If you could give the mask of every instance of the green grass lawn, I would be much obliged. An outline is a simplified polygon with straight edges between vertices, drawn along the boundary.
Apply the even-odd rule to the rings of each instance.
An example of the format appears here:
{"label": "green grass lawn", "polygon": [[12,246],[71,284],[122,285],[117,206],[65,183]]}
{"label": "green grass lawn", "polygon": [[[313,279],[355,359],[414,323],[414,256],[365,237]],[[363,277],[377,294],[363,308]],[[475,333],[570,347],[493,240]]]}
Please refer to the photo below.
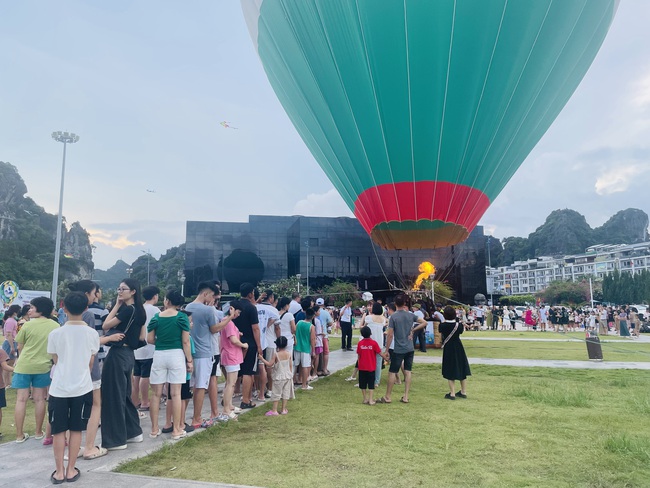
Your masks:
{"label": "green grass lawn", "polygon": [[[475,366],[468,387],[469,399],[452,402],[442,398],[447,389],[438,365],[415,365],[411,404],[398,403],[404,387],[396,386],[391,405],[362,406],[360,391],[342,379],[349,374],[349,368],[315,383],[313,392],[297,392],[297,398],[289,403],[289,416],[265,417],[266,406],[242,416],[241,420],[216,427],[143,458],[120,467],[120,471],[147,475],[273,487],[387,486],[406,487],[648,487],[650,473],[650,371],[601,371]],[[384,393],[385,375],[378,393]]]}
{"label": "green grass lawn", "polygon": [[[540,359],[557,360],[588,360],[585,342],[538,342],[512,341],[468,341],[462,342],[468,357],[493,358]],[[646,362],[650,361],[650,343],[634,343],[616,342],[616,343],[602,343],[603,357],[605,361],[639,361]],[[439,349],[434,354],[442,354]],[[427,354],[432,354],[430,350]]]}
{"label": "green grass lawn", "polygon": [[[16,390],[9,388],[6,392],[7,407],[2,409],[2,423],[0,427],[0,431],[3,435],[0,439],[0,443],[11,442],[15,441],[16,435],[14,424],[14,413],[16,402]],[[34,401],[28,400],[25,420],[24,431],[33,436],[35,432]]]}
{"label": "green grass lawn", "polygon": [[[463,336],[470,337],[493,338],[524,339],[577,339],[584,340],[585,336],[585,332],[573,332],[563,333],[532,331],[498,331],[486,330],[484,331],[467,331],[463,332]],[[612,335],[601,335],[600,340],[625,341],[630,341],[630,339]]]}

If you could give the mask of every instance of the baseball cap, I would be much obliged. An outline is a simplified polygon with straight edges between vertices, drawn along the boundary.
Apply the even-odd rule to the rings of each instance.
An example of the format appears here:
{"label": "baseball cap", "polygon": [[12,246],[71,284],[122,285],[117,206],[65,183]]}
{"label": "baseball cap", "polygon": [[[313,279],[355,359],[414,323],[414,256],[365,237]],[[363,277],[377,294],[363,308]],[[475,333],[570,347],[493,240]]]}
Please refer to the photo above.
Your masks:
{"label": "baseball cap", "polygon": [[319,298],[316,300],[316,304],[319,305],[324,305],[324,300],[323,298]]}

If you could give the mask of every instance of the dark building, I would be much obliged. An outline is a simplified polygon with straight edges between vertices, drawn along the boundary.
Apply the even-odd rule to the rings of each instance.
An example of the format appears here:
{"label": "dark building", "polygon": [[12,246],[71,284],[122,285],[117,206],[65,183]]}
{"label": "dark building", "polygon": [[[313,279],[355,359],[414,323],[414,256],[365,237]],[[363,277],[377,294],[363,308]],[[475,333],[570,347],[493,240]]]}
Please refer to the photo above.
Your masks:
{"label": "dark building", "polygon": [[185,288],[190,295],[201,280],[214,279],[221,281],[225,290],[236,292],[242,282],[274,281],[298,274],[305,280],[308,276],[311,289],[322,287],[337,279],[357,283],[362,290],[377,291],[389,291],[395,288],[410,288],[418,274],[418,265],[424,261],[430,261],[437,267],[435,279],[448,282],[455,291],[457,300],[472,304],[475,293],[486,293],[485,254],[485,237],[481,226],[476,227],[467,240],[455,246],[444,248],[401,251],[386,251],[374,244],[356,219],[344,217],[333,218],[292,216],[249,216],[249,223],[211,222],[188,221],[186,231]]}

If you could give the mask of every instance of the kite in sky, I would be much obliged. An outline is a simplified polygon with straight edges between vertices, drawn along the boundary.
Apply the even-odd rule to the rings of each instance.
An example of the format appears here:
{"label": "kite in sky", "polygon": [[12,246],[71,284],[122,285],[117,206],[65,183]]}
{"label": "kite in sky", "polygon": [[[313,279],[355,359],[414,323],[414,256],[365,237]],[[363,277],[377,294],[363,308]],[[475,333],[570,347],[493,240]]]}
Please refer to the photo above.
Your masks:
{"label": "kite in sky", "polygon": [[157,192],[153,189],[147,189],[146,191],[150,193],[154,193]]}
{"label": "kite in sky", "polygon": [[239,129],[236,127],[234,127],[230,125],[227,121],[223,121],[219,123],[225,128],[234,129]]}

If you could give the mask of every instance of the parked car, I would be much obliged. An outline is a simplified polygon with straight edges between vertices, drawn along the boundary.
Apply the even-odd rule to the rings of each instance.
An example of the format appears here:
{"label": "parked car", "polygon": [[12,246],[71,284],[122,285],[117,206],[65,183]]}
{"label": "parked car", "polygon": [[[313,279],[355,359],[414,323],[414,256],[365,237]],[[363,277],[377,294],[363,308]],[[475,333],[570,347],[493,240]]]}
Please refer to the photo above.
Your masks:
{"label": "parked car", "polygon": [[630,305],[630,308],[638,314],[639,318],[643,321],[648,320],[648,306],[644,305]]}
{"label": "parked car", "polygon": [[525,306],[515,306],[514,308],[516,315],[517,313],[517,318],[521,319],[522,318],[524,313],[527,309],[527,307]]}

